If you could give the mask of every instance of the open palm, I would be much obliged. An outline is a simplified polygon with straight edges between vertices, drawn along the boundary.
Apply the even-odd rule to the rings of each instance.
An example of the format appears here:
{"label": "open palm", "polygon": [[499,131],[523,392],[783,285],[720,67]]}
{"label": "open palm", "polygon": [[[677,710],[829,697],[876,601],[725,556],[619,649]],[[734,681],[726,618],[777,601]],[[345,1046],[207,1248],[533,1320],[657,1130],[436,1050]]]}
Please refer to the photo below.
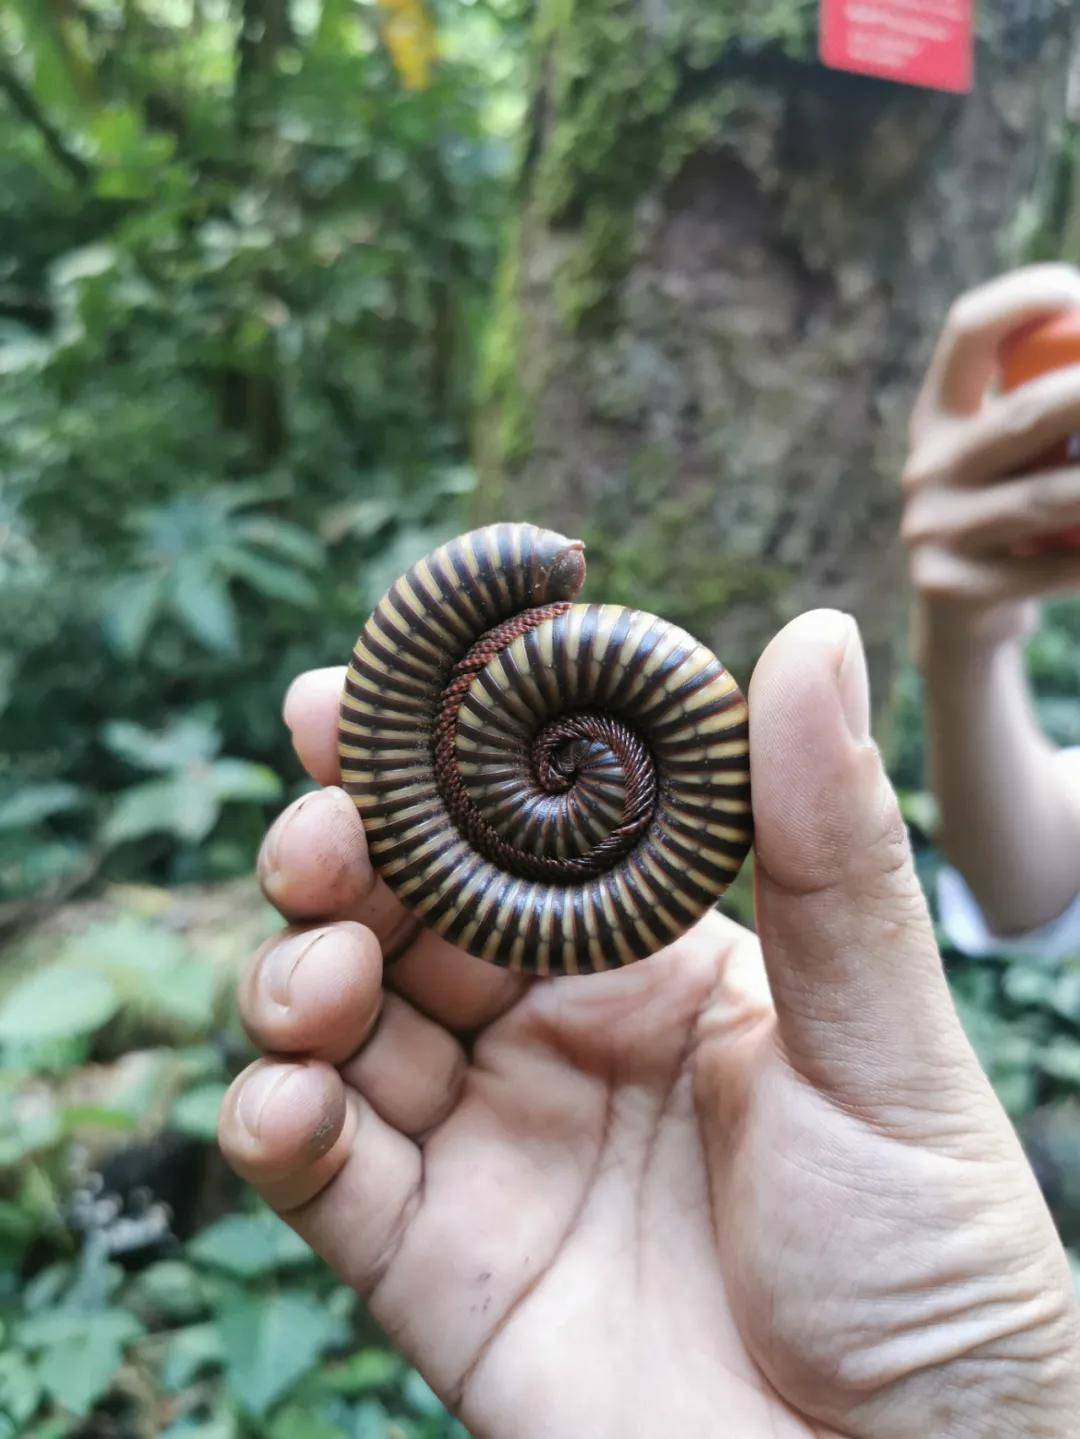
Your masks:
{"label": "open palm", "polygon": [[[761,949],[755,937],[714,913],[665,953],[615,974],[532,982],[473,960],[415,925],[371,870],[353,803],[333,787],[299,801],[270,832],[261,863],[265,890],[294,924],[256,956],[239,989],[245,1023],[273,1060],[261,1060],[236,1081],[222,1114],[224,1152],[347,1281],[363,1292],[386,1331],[479,1438],[554,1436],[1065,1435],[1080,1406],[1080,1327],[1063,1255],[1029,1170],[958,1026],[890,790],[867,732],[865,670],[853,625],[825,611],[790,625],[760,663],[750,698]],[[299,753],[316,780],[332,785],[339,671],[298,681],[286,707]]]}

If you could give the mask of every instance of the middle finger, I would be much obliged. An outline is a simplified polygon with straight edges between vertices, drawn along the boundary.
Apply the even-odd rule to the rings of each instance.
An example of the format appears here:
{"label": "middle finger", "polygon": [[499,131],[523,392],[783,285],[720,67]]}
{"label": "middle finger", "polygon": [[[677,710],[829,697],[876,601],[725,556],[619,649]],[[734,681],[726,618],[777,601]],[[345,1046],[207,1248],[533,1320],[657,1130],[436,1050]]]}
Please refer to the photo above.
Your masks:
{"label": "middle finger", "polygon": [[974,489],[932,489],[916,493],[908,503],[903,525],[903,537],[908,544],[941,543],[974,554],[1011,549],[1017,542],[1049,534],[1080,522],[1080,466],[1012,478]]}

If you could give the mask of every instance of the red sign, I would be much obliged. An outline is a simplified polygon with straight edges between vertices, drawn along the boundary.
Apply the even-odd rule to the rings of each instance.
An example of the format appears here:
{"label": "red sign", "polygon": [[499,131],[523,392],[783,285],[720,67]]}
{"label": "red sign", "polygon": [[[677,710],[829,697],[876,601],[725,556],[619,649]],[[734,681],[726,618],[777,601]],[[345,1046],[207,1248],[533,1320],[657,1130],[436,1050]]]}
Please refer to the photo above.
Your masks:
{"label": "red sign", "polygon": [[973,80],[974,0],[821,0],[821,59],[831,68],[879,77],[905,84],[959,93],[971,91]]}

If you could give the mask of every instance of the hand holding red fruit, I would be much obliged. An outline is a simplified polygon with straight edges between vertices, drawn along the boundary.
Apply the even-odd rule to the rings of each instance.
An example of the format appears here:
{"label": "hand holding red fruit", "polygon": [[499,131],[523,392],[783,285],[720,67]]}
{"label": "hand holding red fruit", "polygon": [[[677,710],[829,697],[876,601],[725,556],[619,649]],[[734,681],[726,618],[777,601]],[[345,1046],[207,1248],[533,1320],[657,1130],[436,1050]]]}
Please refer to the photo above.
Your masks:
{"label": "hand holding red fruit", "polygon": [[950,633],[962,644],[1020,634],[1032,623],[1032,600],[1080,588],[1080,445],[1075,437],[1080,436],[1080,271],[1065,265],[1042,265],[1010,274],[962,297],[952,308],[911,420],[910,453],[904,473],[903,538],[909,550],[912,578],[921,600],[923,626]]}
{"label": "hand holding red fruit", "polygon": [[[1054,371],[1080,364],[1080,309],[1072,309],[1025,327],[1008,338],[999,351],[1001,391],[1010,393]],[[1080,430],[1074,430],[1026,467],[1033,471],[1056,471],[1080,463]],[[1054,534],[1038,536],[1023,543],[1019,552],[1033,554],[1069,553],[1080,549],[1080,525],[1072,525]]]}

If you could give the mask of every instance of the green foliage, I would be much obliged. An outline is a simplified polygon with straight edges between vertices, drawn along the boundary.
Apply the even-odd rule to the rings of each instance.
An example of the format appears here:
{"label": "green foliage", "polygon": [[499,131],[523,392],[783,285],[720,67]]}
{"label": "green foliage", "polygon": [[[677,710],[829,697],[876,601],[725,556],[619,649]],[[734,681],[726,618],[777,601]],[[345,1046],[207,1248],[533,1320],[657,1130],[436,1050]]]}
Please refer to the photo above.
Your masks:
{"label": "green foliage", "polygon": [[236,1214],[228,1215],[198,1235],[189,1247],[192,1257],[201,1263],[241,1278],[249,1278],[278,1269],[311,1263],[311,1252],[300,1238],[268,1212],[257,1214]]}
{"label": "green foliage", "polygon": [[1080,963],[1051,968],[1016,959],[988,962],[976,967],[957,958],[951,963],[953,992],[967,1032],[1006,1109],[1018,1121],[1042,1103],[1080,1092]]}
{"label": "green foliage", "polygon": [[77,1416],[86,1414],[108,1388],[123,1359],[125,1347],[143,1331],[133,1315],[121,1308],[81,1309],[68,1310],[61,1308],[25,1321],[16,1331],[16,1339],[36,1369],[36,1376],[43,1395],[64,1410]]}
{"label": "green foliage", "polygon": [[[508,190],[510,140],[520,112],[516,49],[497,9],[436,3],[440,59],[415,89],[404,86],[376,8],[327,0],[304,6],[254,0],[244,8],[213,0],[198,5],[102,0],[89,7],[14,5],[0,11],[0,681],[0,899],[70,886],[95,873],[187,880],[242,871],[277,791],[268,771],[296,770],[278,714],[287,680],[302,667],[344,661],[391,561],[453,531],[472,476],[465,465],[469,365]],[[197,718],[216,734],[213,754],[148,765],[113,743],[119,721],[178,745]],[[157,774],[133,785],[130,764]]]}
{"label": "green foliage", "polygon": [[220,1357],[233,1393],[242,1410],[260,1417],[277,1401],[281,1399],[327,1350],[344,1345],[348,1330],[315,1297],[299,1289],[260,1295],[240,1295],[225,1302],[216,1316],[215,1326],[220,1345]]}
{"label": "green foliage", "polygon": [[137,538],[131,558],[132,569],[105,592],[103,616],[107,635],[123,658],[138,658],[155,623],[170,615],[196,643],[211,651],[232,655],[237,651],[239,626],[237,607],[230,592],[230,581],[242,580],[261,598],[312,610],[318,603],[317,589],[303,569],[316,569],[324,558],[322,545],[303,528],[268,514],[236,514],[266,496],[260,489],[239,485],[194,496],[183,494],[164,504],[134,515],[129,523]]}
{"label": "green foliage", "polygon": [[[71,938],[43,964],[37,961],[33,945],[27,952],[27,964],[11,966],[16,972],[0,996],[0,1053],[32,1067],[50,1067],[59,1053],[61,1064],[84,1044],[118,1015],[175,1037],[205,1029],[211,1022],[219,981],[211,961],[191,951],[182,938],[131,917],[114,921],[94,924]],[[69,1041],[69,1049],[56,1048]]]}
{"label": "green foliage", "polygon": [[53,1415],[59,1435],[79,1432],[78,1421],[105,1402],[124,1433],[138,1426],[132,1395],[154,1394],[157,1404],[182,1418],[165,1433],[217,1432],[264,1437],[325,1435],[340,1439],[367,1432],[377,1439],[448,1439],[465,1431],[448,1419],[432,1392],[399,1358],[370,1343],[372,1331],[350,1292],[334,1284],[312,1255],[273,1214],[261,1210],[232,1216],[266,1241],[261,1258],[238,1279],[223,1277],[196,1242],[179,1247],[174,1258],[156,1262],[132,1277],[108,1258],[108,1230],[92,1231],[74,1259],[47,1267],[14,1298],[0,1302],[6,1342],[0,1361],[0,1434],[26,1431],[31,1421]]}
{"label": "green foliage", "polygon": [[[131,888],[106,901],[88,901],[68,931],[32,934],[13,949],[9,985],[0,1003],[0,1303],[0,1434],[75,1436],[99,1421],[118,1432],[265,1439],[326,1435],[328,1439],[466,1439],[422,1381],[388,1348],[350,1290],[341,1288],[293,1231],[233,1182],[222,1204],[220,1175],[208,1191],[218,1209],[188,1228],[179,1211],[213,1151],[217,1113],[225,1090],[225,1052],[241,1048],[233,1019],[224,1024],[215,1000],[231,987],[241,954],[266,932],[267,909],[248,887],[222,900],[216,890],[182,901]],[[121,731],[117,739],[147,760],[161,756],[139,733]],[[145,1180],[122,1177],[134,1154],[151,1163]],[[97,1008],[83,1001],[78,985],[88,977],[101,986]],[[55,993],[61,982],[76,1000]]]}
{"label": "green foliage", "polygon": [[163,778],[128,786],[112,803],[100,833],[104,843],[112,847],[162,830],[183,842],[197,846],[215,828],[224,805],[231,801],[261,803],[278,799],[282,785],[271,768],[243,760],[217,757],[220,736],[210,719],[191,713],[171,722],[160,734],[151,733],[132,721],[116,720],[103,726],[102,741],[108,749],[134,767],[165,773]]}
{"label": "green foliage", "polygon": [[209,1082],[194,1087],[180,1096],[171,1109],[168,1122],[172,1129],[207,1142],[215,1142],[219,1112],[227,1089],[224,1082]]}

